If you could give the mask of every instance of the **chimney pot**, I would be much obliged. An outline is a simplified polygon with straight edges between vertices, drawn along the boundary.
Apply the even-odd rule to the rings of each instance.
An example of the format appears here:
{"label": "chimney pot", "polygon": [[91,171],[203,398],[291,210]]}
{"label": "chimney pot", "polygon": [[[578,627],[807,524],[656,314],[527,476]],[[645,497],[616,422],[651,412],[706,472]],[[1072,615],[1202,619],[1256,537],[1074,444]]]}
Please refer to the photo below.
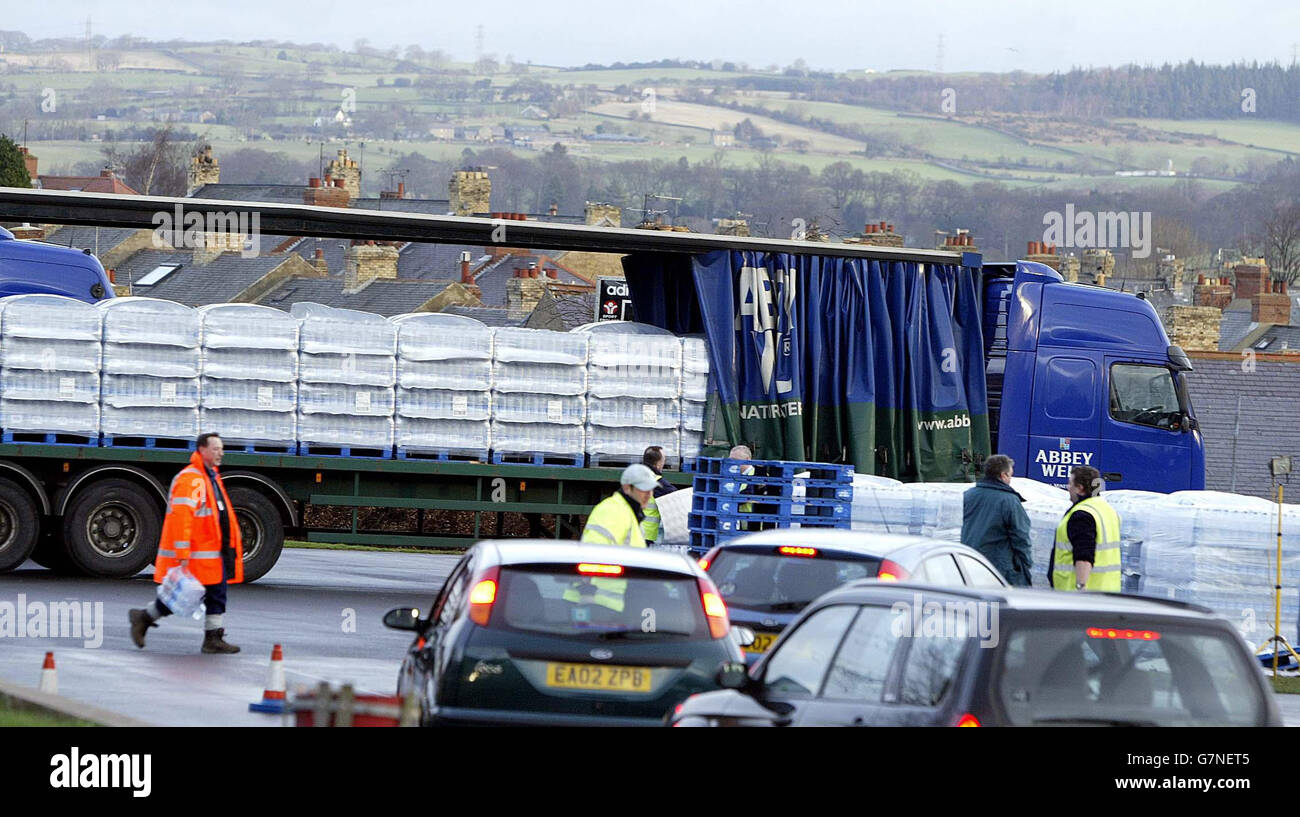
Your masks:
{"label": "chimney pot", "polygon": [[319,188],[321,185],[321,179],[317,177],[310,177],[309,180],[309,188]]}
{"label": "chimney pot", "polygon": [[318,259],[323,258],[323,249],[317,248],[314,253],[314,257]]}
{"label": "chimney pot", "polygon": [[551,279],[558,280],[558,269],[550,268],[546,270],[547,276]]}
{"label": "chimney pot", "polygon": [[404,186],[404,182],[399,181],[397,190],[398,198],[404,198],[405,196]]}

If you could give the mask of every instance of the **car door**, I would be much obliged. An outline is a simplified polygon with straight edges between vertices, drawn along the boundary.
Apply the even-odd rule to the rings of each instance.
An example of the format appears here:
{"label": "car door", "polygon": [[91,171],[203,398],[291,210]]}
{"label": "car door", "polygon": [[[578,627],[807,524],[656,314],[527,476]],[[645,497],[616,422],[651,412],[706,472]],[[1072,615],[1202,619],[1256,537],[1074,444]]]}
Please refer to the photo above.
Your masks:
{"label": "car door", "polygon": [[839,604],[817,609],[790,631],[786,632],[761,666],[760,686],[754,695],[760,703],[782,716],[780,726],[798,722],[809,708],[813,707],[840,642],[857,613],[857,604]]}
{"label": "car door", "polygon": [[960,587],[965,585],[965,581],[951,553],[945,551],[928,557],[921,562],[919,576],[921,581],[940,586]]}
{"label": "car door", "polygon": [[812,705],[804,707],[796,723],[801,726],[858,726],[903,723],[910,713],[898,707],[898,686],[899,660],[906,639],[898,625],[899,613],[887,606],[863,605],[845,635],[827,673],[822,689]]}
{"label": "car door", "polygon": [[429,616],[428,625],[422,635],[423,645],[417,643],[415,659],[416,673],[429,703],[436,703],[436,692],[439,688],[449,651],[448,634],[452,624],[457,620],[467,593],[466,587],[471,576],[476,554],[472,551],[467,553],[452,571],[442,589]]}

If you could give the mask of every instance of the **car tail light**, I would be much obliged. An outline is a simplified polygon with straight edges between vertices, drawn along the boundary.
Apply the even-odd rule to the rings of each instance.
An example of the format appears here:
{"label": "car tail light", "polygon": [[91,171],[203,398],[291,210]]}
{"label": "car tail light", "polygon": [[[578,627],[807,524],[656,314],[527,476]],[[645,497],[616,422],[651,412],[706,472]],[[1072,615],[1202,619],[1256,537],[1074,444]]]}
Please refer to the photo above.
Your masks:
{"label": "car tail light", "polygon": [[906,579],[910,577],[910,571],[898,564],[888,559],[884,559],[881,564],[877,577],[881,581],[898,581]]}
{"label": "car tail light", "polygon": [[706,577],[699,579],[701,597],[712,638],[717,639],[724,637],[729,632],[730,626],[726,607],[716,587],[710,579]]}
{"label": "car tail light", "polygon": [[486,626],[490,618],[492,608],[497,596],[499,567],[492,567],[483,573],[470,592],[469,601],[469,616],[472,621],[480,626]]}
{"label": "car tail light", "polygon": [[816,557],[818,553],[817,549],[811,547],[791,546],[780,546],[777,551],[782,555],[789,556]]}
{"label": "car tail light", "polygon": [[624,567],[620,565],[582,563],[577,565],[577,572],[588,575],[622,575],[624,571]]}
{"label": "car tail light", "polygon": [[707,571],[710,565],[715,560],[720,547],[715,546],[703,557],[699,561],[699,565],[702,569]]}
{"label": "car tail light", "polygon": [[1119,628],[1101,628],[1089,627],[1086,634],[1091,638],[1104,639],[1153,641],[1161,639],[1160,633],[1156,631],[1123,629]]}
{"label": "car tail light", "polygon": [[974,715],[969,713],[964,713],[959,719],[956,724],[957,727],[980,727],[981,724],[978,718]]}

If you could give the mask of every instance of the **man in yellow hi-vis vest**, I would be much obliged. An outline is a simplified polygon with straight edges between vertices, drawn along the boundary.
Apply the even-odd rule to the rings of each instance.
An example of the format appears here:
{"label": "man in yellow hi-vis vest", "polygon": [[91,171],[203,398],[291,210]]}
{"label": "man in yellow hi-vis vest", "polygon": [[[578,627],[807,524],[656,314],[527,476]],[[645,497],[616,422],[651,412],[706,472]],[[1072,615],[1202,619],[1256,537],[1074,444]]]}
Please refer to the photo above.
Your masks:
{"label": "man in yellow hi-vis vest", "polygon": [[[612,494],[595,506],[589,516],[581,538],[583,543],[640,547],[647,547],[640,524],[644,518],[643,508],[650,499],[658,480],[652,470],[643,464],[629,465],[621,474],[619,491]],[[627,580],[595,578],[580,586],[571,587],[562,595],[566,601],[577,602],[588,600],[618,612],[623,610]]]}
{"label": "man in yellow hi-vis vest", "polygon": [[651,497],[643,508],[644,517],[641,523],[641,529],[647,545],[652,545],[660,538],[661,518],[655,499],[675,491],[676,487],[661,476],[667,461],[662,446],[649,446],[643,453],[642,464],[651,469],[657,478],[656,485]]}
{"label": "man in yellow hi-vis vest", "polygon": [[1072,469],[1068,488],[1074,504],[1062,519],[1056,530],[1049,580],[1053,588],[1067,591],[1082,590],[1117,593],[1122,591],[1120,536],[1120,517],[1101,496],[1101,479],[1098,470],[1089,466],[1079,466]]}

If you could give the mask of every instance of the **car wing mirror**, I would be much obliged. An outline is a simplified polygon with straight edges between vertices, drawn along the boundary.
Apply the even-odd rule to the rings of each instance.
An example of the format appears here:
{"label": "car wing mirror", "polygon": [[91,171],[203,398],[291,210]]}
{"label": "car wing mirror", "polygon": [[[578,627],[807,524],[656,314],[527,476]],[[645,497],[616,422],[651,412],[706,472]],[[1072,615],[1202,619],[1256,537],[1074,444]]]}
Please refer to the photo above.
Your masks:
{"label": "car wing mirror", "polygon": [[402,607],[389,610],[383,617],[383,623],[386,627],[397,630],[416,631],[420,628],[420,612],[419,608]]}

